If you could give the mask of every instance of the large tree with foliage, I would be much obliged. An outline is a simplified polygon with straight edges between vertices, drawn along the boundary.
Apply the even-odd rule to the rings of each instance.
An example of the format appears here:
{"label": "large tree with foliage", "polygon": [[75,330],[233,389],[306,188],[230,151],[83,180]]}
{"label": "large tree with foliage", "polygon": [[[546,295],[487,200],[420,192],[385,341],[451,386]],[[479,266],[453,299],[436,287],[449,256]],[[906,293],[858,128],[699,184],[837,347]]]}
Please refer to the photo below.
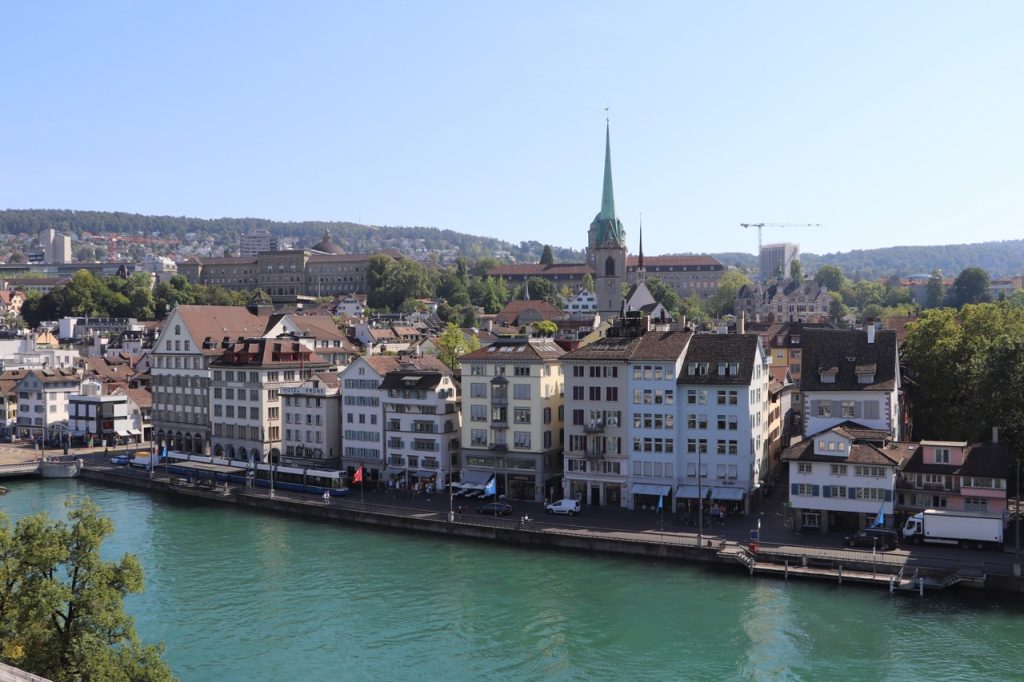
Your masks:
{"label": "large tree with foliage", "polygon": [[174,679],[170,669],[162,660],[162,646],[142,645],[136,634],[132,617],[124,613],[123,602],[125,595],[143,591],[143,570],[134,555],[126,554],[118,561],[103,561],[100,556],[100,546],[113,532],[113,522],[101,516],[98,507],[87,499],[77,504],[69,502],[68,522],[50,520],[45,513],[19,519],[13,531],[7,516],[0,513],[0,658],[13,665],[55,681],[90,680],[146,682]]}
{"label": "large tree with foliage", "polygon": [[370,257],[367,272],[367,303],[369,307],[397,311],[408,298],[419,298],[432,296],[436,290],[432,274],[425,266],[411,259],[403,258],[397,260],[381,253]]}
{"label": "large tree with foliage", "polygon": [[437,337],[435,344],[438,350],[438,358],[454,371],[459,363],[459,359],[462,355],[480,348],[479,340],[474,336],[467,338],[457,324],[449,322],[444,331]]}
{"label": "large tree with foliage", "polygon": [[738,270],[732,269],[725,271],[719,280],[717,289],[708,302],[707,306],[709,310],[716,318],[733,312],[735,300],[738,293],[743,286],[752,286],[751,282],[747,276]]}
{"label": "large tree with foliage", "polygon": [[540,264],[545,266],[554,264],[554,256],[550,245],[545,245],[540,259]]}
{"label": "large tree with foliage", "polygon": [[814,278],[817,284],[826,288],[831,292],[838,292],[842,290],[845,278],[842,271],[838,266],[832,265],[824,265],[817,270]]}
{"label": "large tree with foliage", "polygon": [[1014,404],[1024,393],[1024,385],[1012,385],[1005,390],[999,390],[1000,382],[1010,381],[1012,364],[1006,365],[1008,354],[1024,342],[1024,309],[1004,303],[968,305],[959,311],[949,308],[925,310],[919,320],[909,325],[902,351],[911,381],[908,386],[914,409],[914,431],[917,438],[978,441],[985,438],[991,426],[1003,426],[998,422],[1013,414]]}
{"label": "large tree with foliage", "polygon": [[926,292],[924,308],[936,308],[942,305],[945,297],[945,286],[941,271],[936,269],[932,271],[930,278],[926,286]]}
{"label": "large tree with foliage", "polygon": [[971,267],[965,269],[958,275],[948,293],[949,304],[954,307],[960,308],[968,304],[986,302],[990,300],[989,289],[989,274],[979,267]]}
{"label": "large tree with foliage", "polygon": [[646,284],[651,294],[657,302],[664,306],[673,316],[677,315],[682,306],[682,300],[674,288],[667,284],[660,277],[652,277],[646,280]]}

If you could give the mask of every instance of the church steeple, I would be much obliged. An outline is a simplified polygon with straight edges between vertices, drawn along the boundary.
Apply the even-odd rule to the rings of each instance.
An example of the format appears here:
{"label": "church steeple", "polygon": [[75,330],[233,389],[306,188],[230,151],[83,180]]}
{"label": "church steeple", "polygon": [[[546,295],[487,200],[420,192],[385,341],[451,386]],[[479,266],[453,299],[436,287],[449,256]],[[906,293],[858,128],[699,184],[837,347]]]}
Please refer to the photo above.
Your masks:
{"label": "church steeple", "polygon": [[602,198],[601,211],[597,219],[611,221],[612,223],[616,222],[611,164],[610,145],[610,123],[606,122],[606,144]]}
{"label": "church steeple", "polygon": [[616,215],[615,209],[611,165],[610,140],[610,125],[606,120],[606,143],[601,210],[591,224],[588,234],[588,263],[595,271],[597,307],[603,318],[608,319],[620,314],[622,301],[622,286],[626,280],[626,251],[625,232],[621,222]]}
{"label": "church steeple", "polygon": [[645,271],[643,250],[642,237],[642,213],[638,224],[639,234],[639,248],[637,268],[637,276],[636,278],[638,283],[645,281]]}

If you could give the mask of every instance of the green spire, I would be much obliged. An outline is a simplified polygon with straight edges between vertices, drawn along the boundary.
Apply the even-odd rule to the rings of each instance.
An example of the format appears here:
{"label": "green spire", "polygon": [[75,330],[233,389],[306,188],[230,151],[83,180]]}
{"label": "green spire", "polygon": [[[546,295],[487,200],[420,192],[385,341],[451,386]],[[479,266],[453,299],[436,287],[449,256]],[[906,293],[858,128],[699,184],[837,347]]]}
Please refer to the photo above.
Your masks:
{"label": "green spire", "polygon": [[607,220],[614,222],[616,218],[614,202],[610,148],[610,124],[606,122],[606,149],[604,171],[603,189],[601,211],[598,219]]}

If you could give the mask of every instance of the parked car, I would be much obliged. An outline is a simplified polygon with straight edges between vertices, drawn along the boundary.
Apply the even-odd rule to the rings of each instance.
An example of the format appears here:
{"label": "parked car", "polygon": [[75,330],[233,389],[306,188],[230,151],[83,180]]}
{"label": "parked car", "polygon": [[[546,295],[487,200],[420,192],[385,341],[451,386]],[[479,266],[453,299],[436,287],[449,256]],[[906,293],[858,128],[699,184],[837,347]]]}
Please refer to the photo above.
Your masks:
{"label": "parked car", "polygon": [[879,528],[864,528],[852,535],[846,536],[845,543],[850,547],[860,546],[861,547],[874,547],[881,550],[895,549],[898,542],[898,537],[896,531]]}
{"label": "parked car", "polygon": [[545,509],[548,514],[566,514],[573,516],[581,512],[580,501],[573,499],[561,499],[556,502],[545,505]]}
{"label": "parked car", "polygon": [[111,463],[117,465],[127,465],[131,462],[131,457],[127,455],[117,455],[110,459]]}
{"label": "parked car", "polygon": [[500,502],[492,502],[479,506],[476,511],[480,514],[503,515],[508,515],[512,513],[512,508],[509,504]]}

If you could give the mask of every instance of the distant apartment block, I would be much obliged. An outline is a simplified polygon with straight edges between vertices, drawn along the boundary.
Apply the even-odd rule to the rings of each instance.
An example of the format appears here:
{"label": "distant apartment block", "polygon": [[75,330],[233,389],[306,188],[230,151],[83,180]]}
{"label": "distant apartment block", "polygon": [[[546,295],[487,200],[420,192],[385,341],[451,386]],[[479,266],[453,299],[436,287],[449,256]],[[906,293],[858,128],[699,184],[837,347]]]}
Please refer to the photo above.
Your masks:
{"label": "distant apartment block", "polygon": [[761,277],[761,281],[765,281],[789,277],[791,264],[799,258],[800,252],[799,245],[791,243],[764,244],[761,248],[759,261]]}

